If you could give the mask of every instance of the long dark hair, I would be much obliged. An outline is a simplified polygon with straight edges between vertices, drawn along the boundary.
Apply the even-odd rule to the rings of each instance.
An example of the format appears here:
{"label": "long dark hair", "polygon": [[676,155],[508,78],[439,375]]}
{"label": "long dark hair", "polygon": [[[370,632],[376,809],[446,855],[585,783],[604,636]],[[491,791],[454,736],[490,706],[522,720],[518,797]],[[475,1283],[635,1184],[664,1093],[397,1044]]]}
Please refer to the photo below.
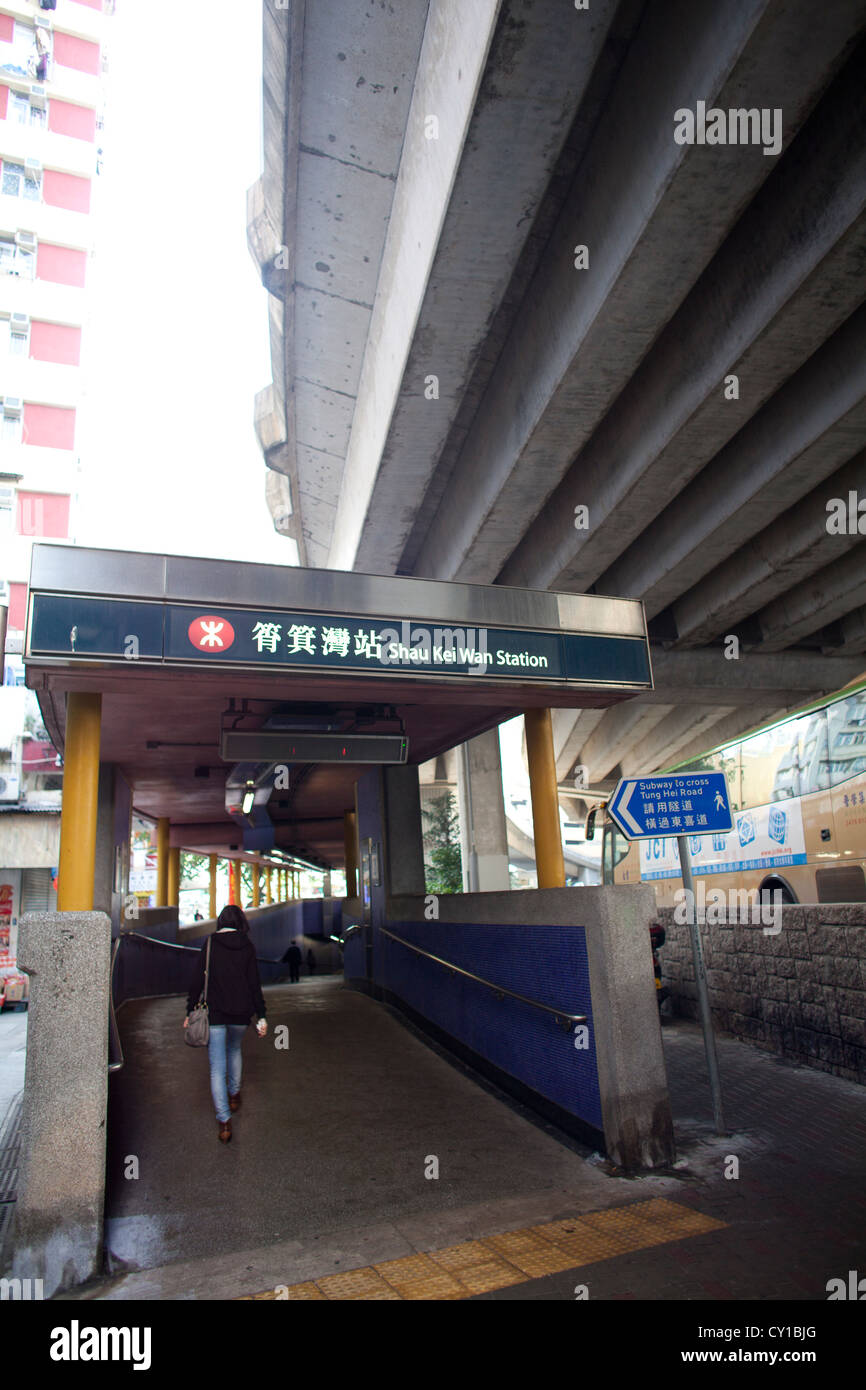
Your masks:
{"label": "long dark hair", "polygon": [[238,930],[245,933],[249,933],[249,925],[245,914],[239,906],[231,904],[222,909],[217,920],[217,930],[229,929]]}

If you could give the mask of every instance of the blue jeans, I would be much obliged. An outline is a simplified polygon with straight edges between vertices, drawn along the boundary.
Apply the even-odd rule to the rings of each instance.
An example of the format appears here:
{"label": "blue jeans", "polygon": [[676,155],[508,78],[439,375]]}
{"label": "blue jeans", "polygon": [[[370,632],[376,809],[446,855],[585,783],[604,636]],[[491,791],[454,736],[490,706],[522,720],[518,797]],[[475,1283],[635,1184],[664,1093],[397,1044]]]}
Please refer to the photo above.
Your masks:
{"label": "blue jeans", "polygon": [[230,1116],[228,1097],[238,1093],[241,1087],[242,1069],[241,1044],[247,1025],[217,1025],[211,1024],[209,1030],[208,1055],[209,1053],[211,1091],[217,1120],[224,1124]]}

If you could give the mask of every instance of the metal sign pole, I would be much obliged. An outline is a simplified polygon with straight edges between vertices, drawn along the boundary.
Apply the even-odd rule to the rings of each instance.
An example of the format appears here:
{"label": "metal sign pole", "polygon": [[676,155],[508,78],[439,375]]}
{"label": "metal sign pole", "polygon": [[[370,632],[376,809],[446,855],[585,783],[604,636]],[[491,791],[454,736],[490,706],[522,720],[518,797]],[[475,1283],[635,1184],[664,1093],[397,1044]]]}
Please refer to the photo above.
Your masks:
{"label": "metal sign pole", "polygon": [[716,1131],[718,1135],[726,1134],[723,1115],[721,1089],[714,1033],[709,1001],[705,965],[701,940],[697,920],[697,909],[688,840],[687,836],[677,836],[683,886],[687,894],[687,919],[691,941],[701,1022],[710,1081]]}

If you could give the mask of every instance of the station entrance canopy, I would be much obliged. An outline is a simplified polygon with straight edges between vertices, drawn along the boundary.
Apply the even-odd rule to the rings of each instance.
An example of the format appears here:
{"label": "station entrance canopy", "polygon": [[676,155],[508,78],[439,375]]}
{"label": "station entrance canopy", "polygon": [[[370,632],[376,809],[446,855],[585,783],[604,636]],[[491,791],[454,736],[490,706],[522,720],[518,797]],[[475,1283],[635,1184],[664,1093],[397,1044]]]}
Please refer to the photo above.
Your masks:
{"label": "station entrance canopy", "polygon": [[638,601],[490,586],[35,544],[33,548],[26,650],[27,683],[38,695],[46,727],[59,750],[64,746],[65,694],[76,691],[102,694],[101,761],[117,764],[132,786],[137,811],[172,822],[172,842],[203,853],[253,847],[227,812],[226,782],[252,780],[251,770],[283,761],[289,768],[288,786],[259,787],[255,803],[266,802],[274,846],[328,867],[343,862],[343,811],[353,803],[353,787],[364,763],[396,761],[419,764],[532,707],[606,707],[653,687],[643,605]]}

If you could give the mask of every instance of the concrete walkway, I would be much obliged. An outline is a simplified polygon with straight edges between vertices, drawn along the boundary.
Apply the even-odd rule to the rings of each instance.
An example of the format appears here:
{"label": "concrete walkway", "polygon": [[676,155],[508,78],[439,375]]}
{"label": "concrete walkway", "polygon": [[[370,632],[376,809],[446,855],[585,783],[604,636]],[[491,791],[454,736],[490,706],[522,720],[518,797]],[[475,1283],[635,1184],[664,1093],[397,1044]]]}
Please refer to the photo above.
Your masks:
{"label": "concrete walkway", "polygon": [[[183,1047],[180,1030],[185,1005],[178,999],[130,1003],[119,1015],[127,1067],[111,1079],[107,1243],[117,1275],[71,1297],[122,1299],[205,1299],[275,1295],[273,1289],[298,1286],[300,1297],[439,1297],[532,1298],[574,1298],[575,1268],[595,1298],[824,1298],[827,1279],[865,1265],[866,1204],[862,1183],[866,1145],[863,1089],[783,1062],[737,1041],[721,1039],[720,1058],[731,1137],[713,1135],[700,1032],[690,1023],[665,1024],[664,1035],[682,1166],[667,1173],[631,1179],[612,1174],[586,1150],[561,1138],[435,1051],[389,1011],[330,977],[268,989],[269,1038],[246,1037],[243,1100],[231,1145],[219,1145],[209,1097],[206,1054]],[[487,1282],[423,1283],[418,1253],[451,1250],[466,1241],[482,1242]],[[538,1245],[558,1241],[556,1260],[525,1257]],[[644,1217],[656,1222],[653,1239],[622,1238],[623,1230],[647,1232]],[[274,1026],[289,1027],[289,1050],[275,1049]],[[599,1221],[607,1226],[604,1246],[585,1238]],[[621,1206],[618,1244],[605,1209]],[[739,1159],[739,1177],[726,1179],[731,1154]],[[124,1178],[131,1155],[138,1159],[138,1178]],[[591,1212],[580,1232],[564,1222]],[[347,1283],[332,1278],[346,1271],[360,1271]]]}

